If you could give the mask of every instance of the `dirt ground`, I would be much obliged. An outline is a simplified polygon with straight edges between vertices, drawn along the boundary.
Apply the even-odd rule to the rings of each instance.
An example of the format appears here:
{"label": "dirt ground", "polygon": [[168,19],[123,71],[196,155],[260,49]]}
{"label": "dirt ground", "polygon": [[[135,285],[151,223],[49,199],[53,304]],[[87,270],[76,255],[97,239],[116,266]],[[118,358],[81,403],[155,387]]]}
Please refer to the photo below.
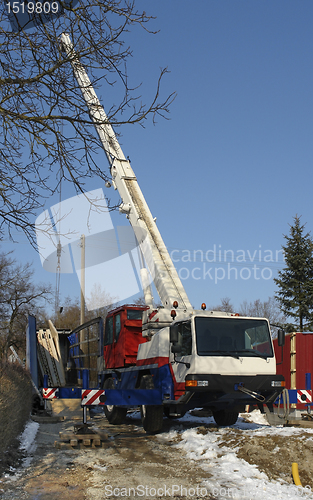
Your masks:
{"label": "dirt ground", "polygon": [[[110,426],[103,416],[97,415],[90,421],[94,426],[107,434],[107,438],[100,449],[56,449],[54,443],[59,437],[59,432],[72,430],[74,425],[81,421],[82,411],[76,401],[70,403],[76,407],[68,408],[63,401],[56,401],[58,406],[54,406],[55,414],[67,416],[65,421],[53,424],[41,423],[36,438],[37,447],[33,454],[33,460],[28,467],[21,468],[13,474],[1,476],[0,498],[4,500],[101,500],[121,497],[132,488],[136,491],[134,495],[126,495],[130,499],[147,498],[151,497],[158,498],[168,497],[187,500],[191,498],[196,500],[204,497],[194,494],[187,496],[190,489],[200,489],[203,481],[209,477],[207,472],[201,468],[201,461],[190,461],[183,452],[175,447],[177,440],[165,441],[155,436],[149,436],[142,429],[139,416],[127,419],[124,425]],[[252,436],[240,429],[230,428],[224,435],[220,446],[226,445],[237,450],[237,455],[266,473],[270,479],[282,479],[292,484],[291,463],[297,461],[302,484],[313,487],[313,439],[304,431],[292,437],[277,436]],[[201,425],[193,423],[178,422],[183,428],[198,427],[198,432],[203,434],[219,432],[213,424]],[[169,430],[178,423],[164,419],[164,431]],[[183,496],[177,488],[185,488]],[[205,499],[214,500],[213,496],[207,495]]]}
{"label": "dirt ground", "polygon": [[243,459],[249,463],[257,465],[259,470],[265,472],[269,478],[275,480],[282,479],[293,485],[293,480],[291,472],[291,464],[297,461],[302,485],[309,486],[313,491],[313,440],[308,440],[306,432],[288,438],[281,436],[244,436],[241,431],[232,430],[224,444],[230,447],[238,447],[237,456]]}
{"label": "dirt ground", "polygon": [[[305,433],[305,428],[302,433],[287,437],[282,435],[256,436],[250,436],[244,431],[233,428],[230,428],[225,439],[220,443],[220,447],[225,446],[230,448],[237,449],[237,456],[243,459],[248,463],[256,465],[260,471],[265,472],[270,480],[283,480],[293,485],[293,480],[291,470],[291,464],[294,462],[298,463],[299,475],[301,480],[302,486],[309,486],[313,491],[313,435]],[[200,427],[199,431],[205,433],[209,431]],[[249,416],[246,420],[249,421]]]}
{"label": "dirt ground", "polygon": [[[191,488],[200,488],[202,481],[208,477],[207,473],[187,460],[185,456],[169,442],[163,442],[156,436],[147,435],[141,425],[140,418],[127,418],[125,424],[112,427],[103,416],[95,416],[92,421],[96,427],[106,432],[108,437],[101,449],[55,449],[54,442],[58,439],[60,431],[69,431],[82,417],[82,410],[78,408],[70,413],[65,409],[58,413],[67,415],[66,421],[53,424],[40,424],[36,439],[37,447],[30,466],[19,471],[15,476],[3,475],[0,484],[0,497],[4,500],[57,500],[61,499],[72,500],[91,500],[115,499],[123,494],[123,488],[135,488],[137,494],[128,496],[129,499],[153,496],[154,490],[158,490],[162,498],[168,490],[173,498],[196,499],[204,497],[195,495],[190,496],[185,494]],[[179,488],[185,488],[181,497]],[[168,420],[168,427],[173,424]],[[214,497],[205,497],[213,500]]]}

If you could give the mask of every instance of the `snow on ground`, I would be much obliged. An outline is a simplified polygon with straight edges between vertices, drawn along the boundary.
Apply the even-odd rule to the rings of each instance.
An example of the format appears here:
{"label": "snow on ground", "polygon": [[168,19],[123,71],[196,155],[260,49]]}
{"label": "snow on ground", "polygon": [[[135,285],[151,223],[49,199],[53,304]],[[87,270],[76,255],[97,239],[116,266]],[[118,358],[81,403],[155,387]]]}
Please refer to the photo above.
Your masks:
{"label": "snow on ground", "polygon": [[[18,438],[20,442],[19,449],[25,457],[22,460],[22,467],[25,468],[29,466],[32,460],[34,452],[36,448],[35,440],[37,432],[39,428],[39,423],[30,420],[27,423],[23,431]],[[9,470],[10,474],[4,474],[4,478],[10,478],[11,481],[16,481],[20,477],[21,471],[11,466]]]}
{"label": "snow on ground", "polygon": [[[187,414],[179,421],[198,423],[200,427],[196,427],[185,430],[178,424],[171,432],[159,434],[161,440],[179,441],[175,446],[185,451],[190,459],[198,463],[202,468],[208,472],[208,479],[200,486],[204,489],[198,491],[200,497],[212,493],[215,498],[222,499],[228,498],[261,500],[296,499],[300,498],[313,499],[313,493],[309,487],[300,488],[283,481],[270,481],[266,474],[258,470],[257,466],[250,464],[236,455],[236,448],[227,447],[223,442],[225,437],[234,429],[243,430],[246,435],[260,436],[277,435],[286,437],[302,434],[304,429],[291,427],[271,427],[258,409],[249,414],[250,423],[241,417],[234,426],[220,428],[212,432],[201,432],[201,424],[214,424],[214,419],[209,417],[201,418]],[[306,433],[313,435],[313,429],[305,429]]]}
{"label": "snow on ground", "polygon": [[26,425],[24,430],[20,437],[20,450],[25,453],[25,457],[23,458],[22,465],[24,467],[28,467],[32,461],[33,455],[36,449],[36,445],[35,440],[37,432],[39,428],[39,423],[30,420]]}
{"label": "snow on ground", "polygon": [[29,453],[33,452],[35,448],[35,444],[34,443],[37,432],[39,428],[39,423],[30,420],[26,425],[24,430],[20,437],[19,436],[20,444],[19,448],[23,451],[27,453]]}

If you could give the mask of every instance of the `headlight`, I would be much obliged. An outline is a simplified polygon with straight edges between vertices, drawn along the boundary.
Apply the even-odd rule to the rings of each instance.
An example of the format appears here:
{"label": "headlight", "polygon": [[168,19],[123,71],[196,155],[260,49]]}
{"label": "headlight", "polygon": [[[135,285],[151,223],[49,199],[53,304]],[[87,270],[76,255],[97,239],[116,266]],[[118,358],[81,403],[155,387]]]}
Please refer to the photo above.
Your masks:
{"label": "headlight", "polygon": [[285,387],[285,381],[272,381],[271,384],[272,387]]}

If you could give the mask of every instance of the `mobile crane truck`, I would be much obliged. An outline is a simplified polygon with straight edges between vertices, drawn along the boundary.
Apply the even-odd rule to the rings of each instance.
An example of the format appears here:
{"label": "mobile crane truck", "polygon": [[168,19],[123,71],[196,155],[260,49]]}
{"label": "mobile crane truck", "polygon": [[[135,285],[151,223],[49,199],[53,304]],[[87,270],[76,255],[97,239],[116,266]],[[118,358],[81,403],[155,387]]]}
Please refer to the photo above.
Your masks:
{"label": "mobile crane truck", "polygon": [[[268,413],[273,412],[273,404],[284,388],[284,378],[276,373],[276,364],[269,322],[264,318],[241,317],[237,314],[222,312],[207,311],[204,303],[199,311],[193,309],[142,193],[130,163],[125,157],[105,112],[97,97],[86,72],[78,59],[69,36],[62,33],[61,44],[68,57],[109,162],[113,187],[118,191],[122,201],[118,211],[125,214],[132,227],[159,296],[162,306],[154,307],[147,269],[143,266],[141,273],[146,306],[121,306],[110,312],[106,318],[103,343],[103,368],[98,371],[98,388],[103,392],[99,400],[110,423],[119,424],[123,422],[128,408],[140,405],[143,427],[147,432],[154,433],[161,431],[164,413],[167,417],[179,418],[192,408],[205,408],[211,410],[217,425],[232,425],[247,405],[256,404]],[[281,329],[278,334],[280,346],[284,341],[284,333]]]}

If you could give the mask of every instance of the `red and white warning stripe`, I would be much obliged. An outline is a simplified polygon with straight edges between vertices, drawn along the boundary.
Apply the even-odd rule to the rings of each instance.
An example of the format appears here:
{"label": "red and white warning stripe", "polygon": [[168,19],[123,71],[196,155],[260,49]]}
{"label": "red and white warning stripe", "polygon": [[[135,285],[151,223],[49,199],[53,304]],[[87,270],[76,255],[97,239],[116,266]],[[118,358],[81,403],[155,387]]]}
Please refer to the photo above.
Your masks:
{"label": "red and white warning stripe", "polygon": [[81,404],[84,405],[105,405],[104,401],[100,401],[101,396],[103,396],[105,392],[104,390],[83,389],[81,398],[82,398]]}
{"label": "red and white warning stripe", "polygon": [[297,390],[297,402],[300,403],[312,403],[312,390]]}
{"label": "red and white warning stripe", "polygon": [[43,398],[46,399],[53,399],[57,398],[57,396],[58,388],[43,388]]}

